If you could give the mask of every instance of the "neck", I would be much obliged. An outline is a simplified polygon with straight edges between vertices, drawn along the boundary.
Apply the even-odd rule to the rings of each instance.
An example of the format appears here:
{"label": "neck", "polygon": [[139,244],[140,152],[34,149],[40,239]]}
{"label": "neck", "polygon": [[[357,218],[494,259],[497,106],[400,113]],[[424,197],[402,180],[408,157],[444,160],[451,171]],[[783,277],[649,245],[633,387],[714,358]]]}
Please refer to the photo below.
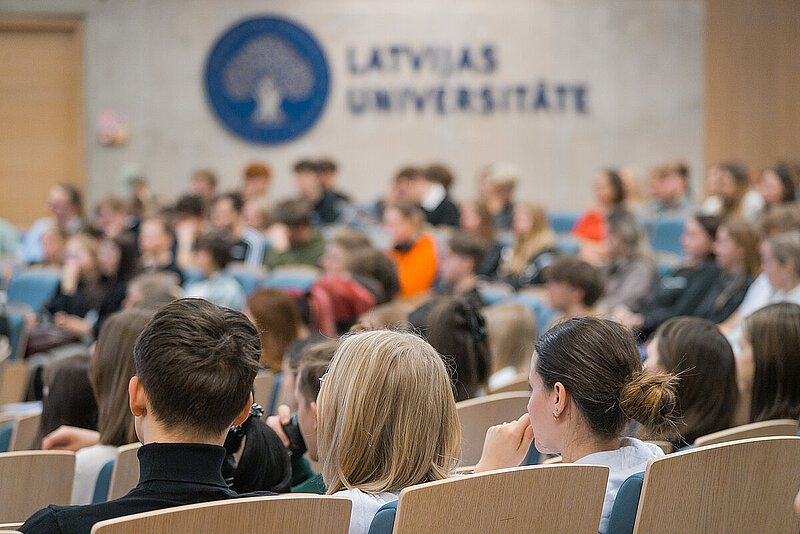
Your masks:
{"label": "neck", "polygon": [[778,288],[786,293],[790,292],[800,285],[800,279],[796,278],[793,277],[792,279],[786,282],[783,286]]}
{"label": "neck", "polygon": [[165,428],[163,424],[148,417],[142,421],[141,432],[142,433],[141,440],[144,445],[155,443],[194,443],[223,446],[227,433],[217,436],[202,435],[182,429],[171,429]]}
{"label": "neck", "polygon": [[593,435],[591,437],[581,440],[572,440],[572,442],[564,444],[561,453],[562,458],[565,463],[571,463],[593,453],[616,450],[620,448],[621,444],[620,438],[602,439]]}

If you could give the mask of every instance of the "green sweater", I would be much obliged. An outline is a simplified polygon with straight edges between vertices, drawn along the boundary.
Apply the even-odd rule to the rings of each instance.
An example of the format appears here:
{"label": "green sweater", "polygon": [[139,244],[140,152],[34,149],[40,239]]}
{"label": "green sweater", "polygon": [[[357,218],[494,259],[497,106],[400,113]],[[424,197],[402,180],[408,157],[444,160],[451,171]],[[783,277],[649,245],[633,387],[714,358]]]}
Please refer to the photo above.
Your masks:
{"label": "green sweater", "polygon": [[319,262],[325,248],[325,240],[321,232],[315,231],[313,236],[310,241],[300,246],[295,247],[291,247],[285,251],[281,252],[270,251],[266,254],[264,264],[268,270],[287,265],[307,265],[315,267],[319,267]]}
{"label": "green sweater", "polygon": [[323,495],[327,492],[321,475],[313,472],[308,461],[303,456],[301,458],[292,462],[292,493],[309,493]]}

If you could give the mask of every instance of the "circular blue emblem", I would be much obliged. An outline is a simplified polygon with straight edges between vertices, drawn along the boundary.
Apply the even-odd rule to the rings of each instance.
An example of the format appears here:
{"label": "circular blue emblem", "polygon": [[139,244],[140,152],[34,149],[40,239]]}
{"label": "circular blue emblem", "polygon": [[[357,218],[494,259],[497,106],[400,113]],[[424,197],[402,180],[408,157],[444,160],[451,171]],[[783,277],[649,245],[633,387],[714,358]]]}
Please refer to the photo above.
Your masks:
{"label": "circular blue emblem", "polygon": [[255,17],[237,23],[220,37],[213,47],[206,64],[205,79],[207,97],[211,106],[222,123],[232,132],[250,141],[271,144],[289,141],[301,135],[317,121],[322,112],[328,95],[329,71],[323,51],[309,32],[294,22],[278,17]]}

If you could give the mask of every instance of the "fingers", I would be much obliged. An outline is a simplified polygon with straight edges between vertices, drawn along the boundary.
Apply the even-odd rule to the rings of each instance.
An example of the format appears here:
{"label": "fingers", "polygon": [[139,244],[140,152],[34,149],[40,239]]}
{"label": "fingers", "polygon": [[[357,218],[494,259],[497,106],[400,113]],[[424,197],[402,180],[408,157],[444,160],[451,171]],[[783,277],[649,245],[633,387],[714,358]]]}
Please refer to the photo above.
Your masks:
{"label": "fingers", "polygon": [[291,444],[289,439],[285,433],[282,425],[280,421],[279,416],[269,416],[266,421],[267,426],[271,428],[281,440],[284,446],[288,448]]}
{"label": "fingers", "polygon": [[283,426],[290,423],[291,417],[291,410],[289,406],[285,405],[280,405],[277,410],[277,414],[280,421]]}
{"label": "fingers", "polygon": [[70,442],[69,435],[69,431],[67,427],[61,426],[46,436],[42,440],[42,450],[52,450],[67,449]]}

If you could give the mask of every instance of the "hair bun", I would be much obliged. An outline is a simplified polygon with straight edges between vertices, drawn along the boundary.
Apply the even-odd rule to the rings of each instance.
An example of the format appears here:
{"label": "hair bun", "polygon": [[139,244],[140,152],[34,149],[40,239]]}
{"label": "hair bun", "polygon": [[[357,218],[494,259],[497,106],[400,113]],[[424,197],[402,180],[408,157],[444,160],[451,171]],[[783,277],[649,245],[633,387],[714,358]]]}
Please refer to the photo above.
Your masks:
{"label": "hair bun", "polygon": [[670,430],[674,430],[678,409],[676,387],[677,377],[671,374],[661,373],[637,372],[628,379],[621,389],[620,394],[620,407],[626,417],[636,421],[647,427],[655,434],[668,434]]}

